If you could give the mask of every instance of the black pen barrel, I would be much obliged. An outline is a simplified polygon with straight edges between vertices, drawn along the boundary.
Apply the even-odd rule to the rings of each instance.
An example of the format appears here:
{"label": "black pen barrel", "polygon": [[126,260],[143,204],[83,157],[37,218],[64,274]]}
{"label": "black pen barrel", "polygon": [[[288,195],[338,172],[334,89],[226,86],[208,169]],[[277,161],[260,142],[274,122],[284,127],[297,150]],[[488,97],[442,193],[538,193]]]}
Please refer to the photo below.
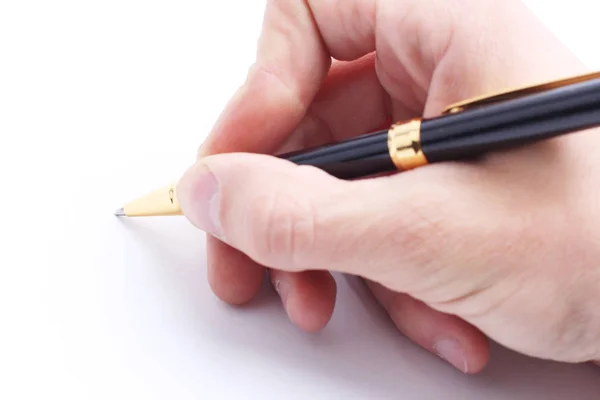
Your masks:
{"label": "black pen barrel", "polygon": [[423,145],[461,136],[472,136],[480,132],[487,131],[495,127],[518,124],[525,120],[553,118],[555,114],[586,109],[600,104],[600,79],[592,80],[557,88],[523,97],[481,107],[467,110],[453,114],[448,114],[423,121],[422,130],[427,133],[421,136]]}
{"label": "black pen barrel", "polygon": [[474,158],[490,152],[513,148],[530,144],[572,132],[584,130],[600,126],[600,103],[595,107],[586,108],[566,113],[557,114],[550,118],[543,118],[526,121],[517,124],[498,127],[470,136],[453,137],[429,143],[423,144],[422,149],[430,163],[460,160],[467,158]]}
{"label": "black pen barrel", "polygon": [[346,141],[312,149],[308,149],[282,155],[279,157],[301,165],[311,165],[323,170],[335,177],[348,180],[370,175],[374,175],[397,170],[390,157],[388,146],[388,130],[383,130],[360,136]]}
{"label": "black pen barrel", "polygon": [[480,156],[485,153],[533,143],[560,135],[600,126],[600,78],[559,87],[496,103],[471,106],[454,113],[445,114],[439,117],[396,124],[389,130],[383,130],[360,136],[347,141],[285,154],[279,157],[300,165],[312,165],[338,178],[348,180],[411,168],[429,163],[453,161]]}

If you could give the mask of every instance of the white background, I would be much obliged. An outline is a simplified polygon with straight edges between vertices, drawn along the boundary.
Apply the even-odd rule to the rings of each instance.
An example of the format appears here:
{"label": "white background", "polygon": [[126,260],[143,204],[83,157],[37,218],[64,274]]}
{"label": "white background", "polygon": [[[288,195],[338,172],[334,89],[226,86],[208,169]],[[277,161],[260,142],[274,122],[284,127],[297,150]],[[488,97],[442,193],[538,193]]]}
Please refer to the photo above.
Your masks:
{"label": "white background", "polygon": [[[289,325],[276,298],[268,290],[254,305],[241,309],[229,308],[215,299],[205,282],[203,236],[180,218],[121,222],[111,214],[123,202],[177,177],[194,159],[197,148],[232,92],[242,83],[253,56],[265,2],[253,0],[180,1],[122,0],[82,1],[0,0],[0,178],[1,244],[0,273],[0,399],[60,399],[389,398],[591,399],[600,396],[600,368],[543,363],[494,348],[493,362],[482,376],[466,377],[402,339],[360,286],[342,284],[338,308],[330,325],[320,336],[304,335]],[[591,68],[600,69],[598,2],[529,0],[528,4]]]}

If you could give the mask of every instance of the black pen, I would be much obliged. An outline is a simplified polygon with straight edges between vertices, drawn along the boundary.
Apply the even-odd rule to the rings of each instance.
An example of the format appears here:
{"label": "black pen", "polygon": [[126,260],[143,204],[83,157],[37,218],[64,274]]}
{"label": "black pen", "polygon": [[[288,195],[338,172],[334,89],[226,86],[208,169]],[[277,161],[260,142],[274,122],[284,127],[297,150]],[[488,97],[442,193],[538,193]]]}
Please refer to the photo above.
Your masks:
{"label": "black pen", "polygon": [[[429,164],[473,158],[490,152],[519,147],[554,137],[600,126],[600,72],[500,92],[449,105],[441,115],[433,118],[418,118],[395,123],[388,129],[370,133],[342,142],[286,154],[279,157],[301,165],[315,166],[340,179],[355,179],[397,171],[405,171]],[[115,213],[119,216],[153,216],[180,215],[181,211],[176,194],[176,186],[173,184],[153,192],[127,204]]]}

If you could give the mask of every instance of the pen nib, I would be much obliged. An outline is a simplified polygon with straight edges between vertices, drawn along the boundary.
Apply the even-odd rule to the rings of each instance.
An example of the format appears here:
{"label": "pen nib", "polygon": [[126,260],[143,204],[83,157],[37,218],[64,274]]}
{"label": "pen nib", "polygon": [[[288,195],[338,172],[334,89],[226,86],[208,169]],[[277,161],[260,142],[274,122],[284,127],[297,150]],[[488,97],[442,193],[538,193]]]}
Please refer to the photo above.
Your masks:
{"label": "pen nib", "polygon": [[123,208],[121,208],[117,210],[116,209],[115,214],[117,216],[126,216],[126,215]]}

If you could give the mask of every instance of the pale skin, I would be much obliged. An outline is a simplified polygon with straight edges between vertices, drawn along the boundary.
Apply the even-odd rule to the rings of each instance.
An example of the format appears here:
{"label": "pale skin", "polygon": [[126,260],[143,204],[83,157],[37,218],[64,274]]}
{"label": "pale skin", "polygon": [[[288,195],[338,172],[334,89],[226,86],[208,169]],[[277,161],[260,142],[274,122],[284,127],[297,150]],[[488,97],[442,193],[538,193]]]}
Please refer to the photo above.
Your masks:
{"label": "pale skin", "polygon": [[331,271],[360,276],[403,335],[466,373],[478,373],[488,364],[490,338],[515,351],[538,358],[577,363],[600,360],[600,156],[600,137],[595,130],[574,134],[515,151],[491,154],[478,161],[431,165],[408,172],[350,182],[339,180],[313,167],[298,166],[270,155],[335,141],[382,128],[387,122],[438,115],[447,104],[496,90],[589,72],[519,0],[272,0],[268,2],[256,60],[245,83],[230,102],[199,152],[198,160],[181,179],[177,192],[185,215],[197,227],[208,233],[208,280],[217,297],[230,304],[243,304],[253,300],[268,272],[291,321],[301,329],[315,333],[326,326],[335,307],[336,287]]}

